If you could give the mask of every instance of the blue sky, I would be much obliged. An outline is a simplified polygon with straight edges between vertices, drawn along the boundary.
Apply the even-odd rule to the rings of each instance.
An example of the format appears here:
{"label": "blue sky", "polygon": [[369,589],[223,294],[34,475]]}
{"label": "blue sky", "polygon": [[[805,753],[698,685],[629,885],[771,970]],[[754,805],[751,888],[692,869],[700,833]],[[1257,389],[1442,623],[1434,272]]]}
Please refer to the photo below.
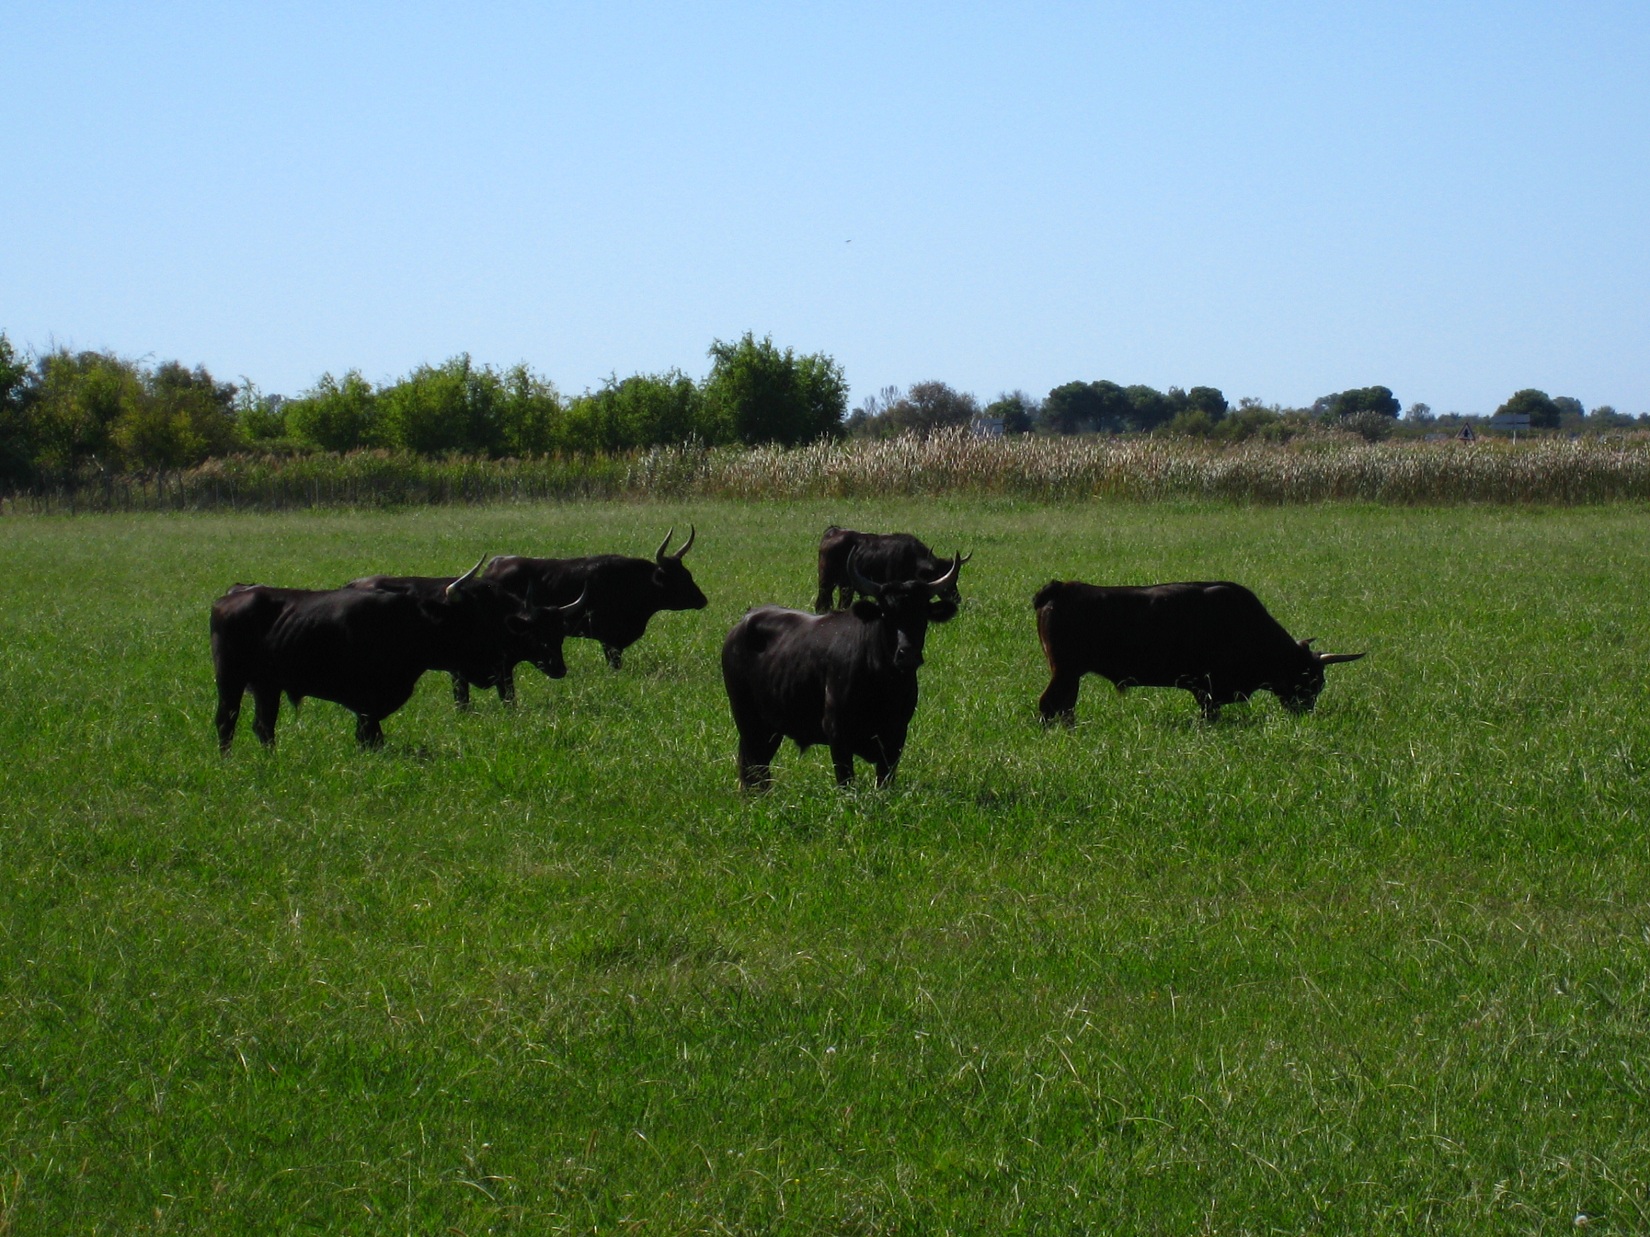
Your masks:
{"label": "blue sky", "polygon": [[1650,410],[1650,6],[1642,3],[790,5],[71,4],[5,0],[7,60],[0,87],[0,326],[16,345],[89,347],[194,364],[289,395],[352,367],[379,381],[461,352],[497,366],[524,360],[570,393],[637,371],[704,373],[709,342],[751,332],[840,361],[858,399],[887,385],[939,379],[987,399],[1013,387],[1039,394],[1074,378],[1198,386],[1289,404],[1376,382],[1441,411],[1485,412],[1526,385],[1635,413]]}

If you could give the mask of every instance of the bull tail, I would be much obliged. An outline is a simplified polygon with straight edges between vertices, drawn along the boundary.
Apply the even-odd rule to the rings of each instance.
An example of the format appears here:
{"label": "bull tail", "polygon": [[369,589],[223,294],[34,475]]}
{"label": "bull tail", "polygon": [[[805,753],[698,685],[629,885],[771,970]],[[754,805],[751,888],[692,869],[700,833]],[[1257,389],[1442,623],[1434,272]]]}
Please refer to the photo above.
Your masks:
{"label": "bull tail", "polygon": [[1058,669],[1052,645],[1052,634],[1050,630],[1052,623],[1052,609],[1045,604],[1051,591],[1055,586],[1051,584],[1039,592],[1034,600],[1037,604],[1036,616],[1039,641],[1052,675],[1058,675]]}

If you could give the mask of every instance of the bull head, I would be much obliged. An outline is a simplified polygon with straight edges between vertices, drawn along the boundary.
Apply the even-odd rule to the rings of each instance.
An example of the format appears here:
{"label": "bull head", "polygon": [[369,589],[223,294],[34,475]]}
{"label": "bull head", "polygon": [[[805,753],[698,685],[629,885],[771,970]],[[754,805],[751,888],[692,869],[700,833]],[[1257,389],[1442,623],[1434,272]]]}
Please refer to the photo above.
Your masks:
{"label": "bull head", "polygon": [[576,619],[587,603],[588,584],[574,602],[564,606],[535,606],[531,599],[531,588],[522,603],[522,610],[504,619],[506,628],[516,637],[526,642],[531,650],[528,658],[547,678],[558,679],[565,677],[567,670],[563,655],[562,643],[568,624]]}
{"label": "bull head", "polygon": [[957,614],[956,583],[964,559],[959,552],[943,576],[931,582],[918,580],[877,583],[868,579],[857,567],[857,546],[850,554],[845,568],[854,590],[874,600],[855,604],[854,612],[867,621],[884,620],[893,631],[894,643],[892,658],[895,669],[914,672],[923,662],[923,648],[929,622],[945,622]]}
{"label": "bull head", "polygon": [[1305,657],[1305,664],[1293,681],[1282,690],[1274,689],[1287,710],[1298,714],[1312,711],[1325,683],[1323,668],[1328,665],[1357,661],[1367,653],[1340,654],[1336,653],[1317,653],[1310,648],[1314,638],[1307,638],[1296,642]]}
{"label": "bull head", "polygon": [[653,600],[654,609],[686,610],[703,608],[708,604],[708,600],[695,582],[682,560],[695,541],[697,528],[690,524],[690,536],[674,554],[666,552],[674,533],[673,525],[655,553],[656,566],[652,576],[653,586],[657,591]]}

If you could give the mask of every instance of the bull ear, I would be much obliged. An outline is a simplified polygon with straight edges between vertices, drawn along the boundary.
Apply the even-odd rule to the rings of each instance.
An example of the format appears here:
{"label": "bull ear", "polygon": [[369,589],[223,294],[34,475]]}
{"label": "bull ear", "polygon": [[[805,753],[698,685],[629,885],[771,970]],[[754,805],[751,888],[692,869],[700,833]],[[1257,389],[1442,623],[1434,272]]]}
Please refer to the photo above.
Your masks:
{"label": "bull ear", "polygon": [[1309,651],[1316,638],[1312,637],[1299,640],[1298,643],[1301,648]]}
{"label": "bull ear", "polygon": [[935,623],[944,623],[955,617],[958,612],[958,606],[955,602],[948,599],[935,598],[930,600],[928,607],[928,621]]}
{"label": "bull ear", "polygon": [[853,602],[850,608],[850,612],[863,621],[870,622],[881,618],[883,614],[881,607],[874,601],[862,598]]}
{"label": "bull ear", "polygon": [[1326,665],[1350,662],[1358,660],[1366,656],[1366,652],[1348,654],[1340,654],[1322,653],[1316,655],[1320,665]]}

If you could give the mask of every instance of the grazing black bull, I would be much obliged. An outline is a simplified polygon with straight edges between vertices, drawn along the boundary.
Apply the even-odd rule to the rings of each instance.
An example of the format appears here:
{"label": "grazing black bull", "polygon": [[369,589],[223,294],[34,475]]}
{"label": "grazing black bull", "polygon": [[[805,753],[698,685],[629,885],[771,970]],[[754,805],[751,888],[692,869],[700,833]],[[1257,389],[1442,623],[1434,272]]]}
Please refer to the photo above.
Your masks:
{"label": "grazing black bull", "polygon": [[528,606],[490,582],[475,578],[482,564],[451,583],[435,599],[410,593],[352,588],[323,591],[237,585],[213,603],[210,621],[211,643],[219,702],[215,721],[222,752],[230,750],[245,691],[254,695],[254,733],[266,746],[272,746],[282,693],[296,706],[307,696],[335,701],[357,714],[357,742],[376,747],[384,741],[380,722],[407,702],[419,677],[427,670],[447,670],[484,683],[497,675],[499,666],[529,659],[551,678],[566,674],[560,650],[566,621],[577,618],[578,607]]}
{"label": "grazing black bull", "polygon": [[[913,535],[904,533],[876,534],[847,530],[831,524],[822,535],[818,555],[818,586],[814,606],[815,612],[824,613],[832,609],[832,593],[839,593],[839,609],[848,609],[857,590],[851,580],[847,565],[851,556],[862,578],[877,584],[899,581],[933,582],[947,571],[947,561],[936,557],[924,543]],[[954,602],[960,599],[953,586],[948,598]]]}
{"label": "grazing black bull", "polygon": [[730,630],[722,654],[723,676],[739,738],[738,777],[744,789],[765,789],[771,782],[769,766],[783,739],[789,737],[803,750],[813,744],[828,743],[838,785],[851,782],[855,756],[874,764],[879,787],[893,778],[918,700],[918,672],[929,622],[946,622],[957,613],[956,584],[963,558],[959,555],[940,579],[876,582],[859,575],[855,558],[847,563],[851,586],[865,597],[844,611],[818,615],[771,606],[752,609]]}
{"label": "grazing black bull", "polygon": [[1364,654],[1324,654],[1311,651],[1311,640],[1294,641],[1247,587],[1228,582],[1188,582],[1143,586],[1103,586],[1057,581],[1044,586],[1034,597],[1039,637],[1051,670],[1051,681],[1038,702],[1044,720],[1073,723],[1081,676],[1096,672],[1122,691],[1133,686],[1182,688],[1193,693],[1206,719],[1214,721],[1223,705],[1246,700],[1259,690],[1271,690],[1291,712],[1311,711],[1324,685],[1324,666],[1360,659]]}
{"label": "grazing black bull", "polygon": [[642,637],[652,616],[658,612],[703,609],[708,601],[681,560],[695,542],[696,530],[690,527],[690,537],[674,554],[666,552],[675,529],[669,531],[651,560],[614,554],[565,559],[500,556],[492,560],[482,575],[518,596],[526,597],[529,589],[546,604],[566,604],[583,595],[587,600],[583,618],[567,627],[567,635],[599,640],[611,668],[620,669],[623,651]]}

